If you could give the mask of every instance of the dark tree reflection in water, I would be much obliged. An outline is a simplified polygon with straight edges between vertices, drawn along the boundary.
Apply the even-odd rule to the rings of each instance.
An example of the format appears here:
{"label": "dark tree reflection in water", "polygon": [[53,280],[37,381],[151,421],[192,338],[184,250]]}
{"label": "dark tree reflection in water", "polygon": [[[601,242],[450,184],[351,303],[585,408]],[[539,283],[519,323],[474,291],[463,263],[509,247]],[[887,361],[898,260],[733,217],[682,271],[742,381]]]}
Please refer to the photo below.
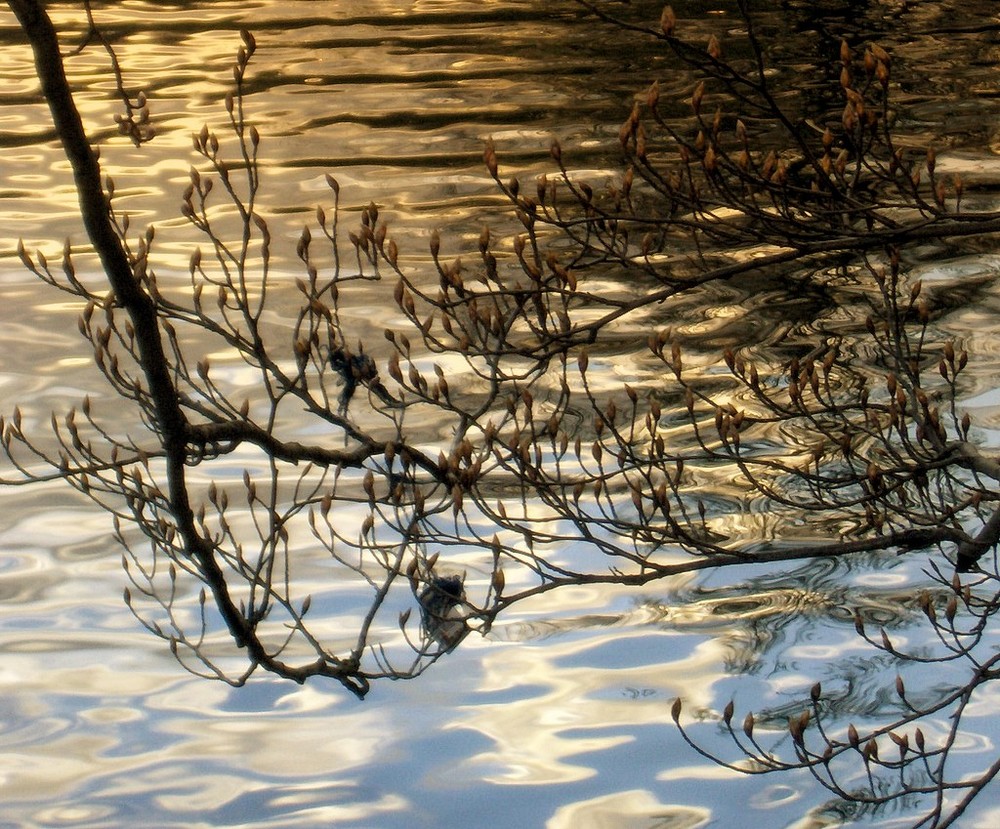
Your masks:
{"label": "dark tree reflection in water", "polygon": [[[51,58],[56,52],[34,2],[9,3],[37,45],[58,132],[69,152],[99,270],[79,242],[49,255],[19,245],[23,264],[70,297],[99,372],[131,411],[99,392],[54,418],[50,438],[18,407],[2,427],[9,458],[28,482],[65,479],[112,514],[125,557],[127,604],[193,673],[243,686],[256,671],[297,681],[330,676],[361,697],[377,679],[416,676],[477,631],[499,643],[523,606],[602,607],[616,589],[670,585],[668,597],[573,620],[574,632],[629,621],[649,633],[563,655],[547,644],[553,676],[587,664],[612,673],[659,637],[692,643],[644,668],[700,675],[702,687],[658,679],[625,687],[658,707],[642,725],[675,719],[692,746],[721,764],[753,774],[778,771],[828,787],[854,816],[915,815],[927,825],[949,825],[993,778],[995,766],[951,771],[994,676],[990,621],[997,606],[995,479],[988,423],[974,428],[965,403],[988,373],[958,320],[968,309],[950,284],[924,285],[913,274],[975,247],[1000,227],[987,196],[920,145],[919,100],[905,94],[918,46],[861,42],[856,21],[828,57],[823,45],[839,14],[741,17],[732,9],[689,24],[668,11],[582,3],[597,15],[632,14],[601,30],[628,53],[601,46],[602,66],[587,72],[612,90],[638,66],[661,80],[639,95],[623,126],[553,144],[547,176],[511,179],[504,168],[523,161],[496,132],[485,144],[485,165],[495,189],[424,205],[385,189],[365,207],[344,206],[343,175],[319,175],[315,213],[295,198],[266,208],[268,127],[280,138],[276,151],[301,159],[301,138],[355,125],[387,137],[365,177],[389,163],[441,164],[447,152],[395,153],[392,135],[463,126],[454,113],[464,71],[413,69],[431,103],[388,118],[372,107],[313,114],[282,136],[286,113],[269,106],[282,86],[379,82],[376,73],[280,61],[280,81],[255,69],[256,37],[244,30],[220,131],[200,129],[179,222],[137,229],[139,192],[101,178]],[[585,814],[625,812],[695,825],[703,816],[614,790],[614,782]],[[820,28],[817,87],[790,82],[786,28],[799,20],[801,33]],[[127,75],[118,83],[128,106],[122,124],[140,146],[149,137],[144,97],[127,88]],[[491,232],[447,212],[489,193],[496,210]],[[722,722],[722,745],[662,699],[676,694],[693,703],[698,721]],[[758,711],[736,726],[719,665]],[[596,27],[575,5],[541,17],[576,34]],[[440,213],[427,259],[401,246]],[[967,294],[989,297],[993,266],[978,258]],[[536,784],[568,774],[558,749],[530,775]],[[409,36],[397,33],[371,43],[418,58]],[[458,19],[466,28],[512,22],[487,10]],[[571,751],[612,750],[621,737],[581,739]],[[948,123],[935,142],[969,140],[962,123]],[[588,801],[574,801],[552,818],[571,822]],[[501,727],[477,715],[466,726],[497,735]],[[557,692],[540,703],[554,711],[574,704]],[[476,110],[488,126],[507,104]],[[334,25],[378,26],[378,15]],[[588,125],[597,105],[573,110]],[[508,669],[524,656],[506,649]]]}

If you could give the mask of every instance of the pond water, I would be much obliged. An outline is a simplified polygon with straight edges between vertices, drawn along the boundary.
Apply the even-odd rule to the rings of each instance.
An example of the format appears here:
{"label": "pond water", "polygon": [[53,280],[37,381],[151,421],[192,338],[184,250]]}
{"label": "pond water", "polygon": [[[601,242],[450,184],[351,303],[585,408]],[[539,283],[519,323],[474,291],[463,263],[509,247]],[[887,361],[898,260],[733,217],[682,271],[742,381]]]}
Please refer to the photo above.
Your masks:
{"label": "pond water", "polygon": [[[0,827],[494,827],[498,829],[685,829],[704,826],[820,827],[855,824],[906,825],[908,812],[852,813],[806,776],[748,777],[719,769],[686,746],[670,722],[673,698],[706,715],[691,731],[706,746],[727,754],[727,742],[709,713],[735,698],[738,709],[794,710],[816,680],[841,691],[842,715],[860,721],[885,709],[896,668],[856,637],[848,608],[865,602],[901,637],[923,635],[911,601],[932,554],[806,563],[789,570],[741,570],[636,589],[600,586],[569,588],[514,608],[484,636],[472,636],[416,680],[380,683],[362,703],[334,684],[293,685],[261,675],[239,690],[191,676],[136,621],[120,598],[126,582],[107,516],[58,482],[0,491]],[[177,213],[192,157],[190,136],[205,123],[218,124],[240,28],[252,29],[259,43],[246,103],[263,138],[264,200],[276,240],[278,280],[297,276],[293,242],[328,193],[324,175],[336,175],[349,214],[374,201],[388,217],[409,268],[426,267],[432,230],[453,248],[469,247],[484,222],[503,226],[511,220],[481,161],[484,139],[494,137],[504,168],[526,181],[551,168],[549,142],[558,136],[575,170],[599,183],[615,176],[617,132],[637,92],[658,76],[667,94],[688,90],[691,79],[644,40],[598,23],[573,1],[489,0],[177,2],[95,4],[95,15],[116,43],[128,85],[147,90],[157,137],[138,151],[115,136],[105,56],[93,47],[68,62],[80,105],[132,222],[162,228],[158,265],[162,273],[185,271],[190,254]],[[1000,21],[994,2],[790,1],[776,5],[760,25],[806,119],[829,108],[825,93],[841,36],[860,43],[868,31],[898,49],[901,125],[915,146],[935,142],[945,165],[978,183],[976,198],[989,201],[1000,178],[994,152],[1000,148]],[[50,414],[101,390],[75,332],[78,308],[22,271],[14,254],[16,240],[58,250],[63,238],[83,239],[67,164],[56,146],[12,15],[0,17],[0,320],[2,411],[18,406],[41,433]],[[943,289],[974,283],[941,326],[974,334],[968,400],[987,442],[997,440],[995,359],[1000,350],[996,254],[988,250],[921,262],[924,280]],[[732,2],[677,1],[673,6],[699,37],[741,29]],[[956,765],[981,770],[1000,753],[994,704],[970,712],[982,729],[955,754]],[[993,787],[964,819],[967,828],[1000,826],[1000,793]],[[393,309],[379,304],[354,308],[360,337],[380,336]],[[746,296],[748,327],[777,324],[773,304],[797,299]],[[637,20],[658,20],[659,3],[605,4]],[[82,31],[75,5],[53,8],[61,27]]]}

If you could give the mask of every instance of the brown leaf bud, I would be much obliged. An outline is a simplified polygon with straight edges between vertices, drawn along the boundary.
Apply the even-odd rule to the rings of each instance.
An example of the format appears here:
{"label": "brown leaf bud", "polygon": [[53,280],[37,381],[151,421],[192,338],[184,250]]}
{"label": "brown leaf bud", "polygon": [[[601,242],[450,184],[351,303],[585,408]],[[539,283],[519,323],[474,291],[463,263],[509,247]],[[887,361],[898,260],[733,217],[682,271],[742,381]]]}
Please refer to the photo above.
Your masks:
{"label": "brown leaf bud", "polygon": [[676,26],[677,19],[672,7],[668,5],[662,11],[660,22],[661,29],[664,35],[668,36],[672,36]]}

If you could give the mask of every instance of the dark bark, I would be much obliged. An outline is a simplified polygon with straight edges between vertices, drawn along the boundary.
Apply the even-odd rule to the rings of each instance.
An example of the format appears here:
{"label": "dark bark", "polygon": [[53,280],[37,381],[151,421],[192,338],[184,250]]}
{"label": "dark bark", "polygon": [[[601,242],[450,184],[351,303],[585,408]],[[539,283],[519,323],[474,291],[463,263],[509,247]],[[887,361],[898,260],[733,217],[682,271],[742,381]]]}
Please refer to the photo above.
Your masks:
{"label": "dark bark", "polygon": [[266,665],[269,670],[299,682],[317,674],[335,677],[356,694],[364,695],[368,682],[357,677],[353,661],[329,663],[320,661],[304,668],[291,667],[273,658],[257,637],[251,620],[244,617],[232,598],[211,541],[198,532],[186,482],[185,463],[193,430],[184,414],[163,347],[156,306],[135,275],[111,213],[110,203],[102,184],[100,164],[86,134],[65,70],[56,32],[42,2],[35,0],[8,0],[8,4],[18,20],[33,51],[36,70],[57,133],[73,171],[84,226],[93,247],[99,257],[118,304],[126,311],[135,329],[140,365],[147,383],[155,421],[167,460],[170,508],[186,553],[198,564],[237,645],[247,648],[252,663]]}

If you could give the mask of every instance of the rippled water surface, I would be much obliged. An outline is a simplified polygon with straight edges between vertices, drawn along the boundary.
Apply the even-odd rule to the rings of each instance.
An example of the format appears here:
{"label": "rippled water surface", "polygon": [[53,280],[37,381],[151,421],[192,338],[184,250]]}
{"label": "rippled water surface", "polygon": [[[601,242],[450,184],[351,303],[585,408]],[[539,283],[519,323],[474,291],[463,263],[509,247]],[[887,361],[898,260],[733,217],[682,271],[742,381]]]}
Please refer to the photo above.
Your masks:
{"label": "rippled water surface", "polygon": [[[756,826],[821,827],[854,820],[803,776],[756,778],[729,774],[684,746],[669,720],[672,699],[681,696],[689,712],[708,715],[734,696],[741,710],[792,707],[816,679],[841,690],[845,717],[878,716],[895,670],[855,636],[850,608],[860,605],[899,635],[921,635],[911,602],[928,558],[803,563],[790,572],[734,571],[642,590],[581,586],[520,607],[413,681],[378,684],[364,703],[321,681],[302,688],[260,676],[240,690],[191,677],[178,666],[164,644],[141,629],[120,599],[125,581],[107,517],[57,483],[0,490],[0,827],[198,826],[617,829]],[[688,90],[691,79],[642,40],[596,23],[576,3],[507,0],[103,3],[94,12],[116,43],[128,84],[147,89],[157,138],[139,151],[115,136],[104,54],[92,47],[68,61],[83,112],[133,223],[157,222],[161,272],[184,272],[191,252],[177,209],[191,162],[191,135],[204,123],[219,124],[239,28],[253,29],[260,47],[252,71],[247,108],[263,136],[264,203],[277,239],[277,293],[295,277],[294,239],[329,195],[325,174],[336,175],[349,213],[374,200],[388,217],[411,269],[426,266],[429,234],[438,228],[447,247],[466,248],[484,223],[510,222],[482,164],[483,140],[492,135],[504,166],[527,182],[550,167],[549,144],[559,136],[574,169],[598,182],[615,175],[617,132],[636,92],[659,76],[665,97]],[[815,117],[833,106],[824,93],[841,37],[869,30],[899,47],[900,125],[915,145],[935,142],[942,162],[977,183],[972,197],[990,203],[1000,177],[993,153],[1000,145],[1000,18],[993,2],[825,2],[778,2],[761,23],[801,118]],[[55,145],[13,17],[0,13],[0,386],[5,414],[17,406],[41,431],[51,412],[102,391],[75,334],[78,308],[24,274],[13,254],[18,237],[33,246],[83,239],[67,164]],[[981,250],[917,262],[925,282],[958,298],[943,326],[968,333],[974,367],[967,398],[986,440],[999,444],[995,367],[1000,348],[997,254],[986,242]],[[765,281],[706,299],[677,322],[704,352],[824,311],[819,298],[789,296]],[[956,763],[980,769],[997,756],[996,705],[972,711],[983,733],[956,753]],[[730,2],[676,2],[697,34],[741,28]],[[375,297],[353,309],[361,334],[380,331],[393,312]],[[988,791],[964,827],[1000,826],[1000,794]],[[726,744],[708,716],[692,730],[706,745],[724,751]],[[657,20],[659,3],[608,4],[637,19]],[[637,364],[620,355],[607,360],[609,379],[629,379]],[[75,5],[59,4],[53,14],[70,32],[82,30]],[[892,826],[900,814],[856,817]]]}

